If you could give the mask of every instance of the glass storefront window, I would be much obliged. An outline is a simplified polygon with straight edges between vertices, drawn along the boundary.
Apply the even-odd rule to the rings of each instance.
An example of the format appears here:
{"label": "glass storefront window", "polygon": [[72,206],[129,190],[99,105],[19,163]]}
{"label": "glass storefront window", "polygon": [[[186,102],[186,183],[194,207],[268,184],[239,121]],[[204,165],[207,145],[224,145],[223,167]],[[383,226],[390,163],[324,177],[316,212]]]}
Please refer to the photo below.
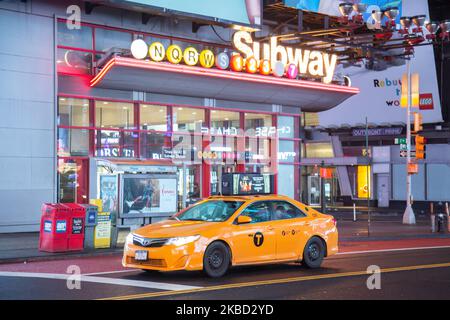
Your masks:
{"label": "glass storefront window", "polygon": [[205,126],[205,115],[204,110],[195,108],[173,107],[173,131],[178,131],[201,132],[201,128]]}
{"label": "glass storefront window", "polygon": [[58,101],[58,125],[68,126],[72,126],[89,127],[89,100],[85,99],[80,99],[60,97]]}
{"label": "glass storefront window", "polygon": [[95,51],[103,51],[105,52],[112,48],[129,49],[132,41],[132,36],[130,33],[121,31],[111,30],[100,28],[95,28]]}
{"label": "glass storefront window", "polygon": [[96,147],[96,156],[101,157],[113,157],[132,158],[136,158],[136,152],[137,140],[138,134],[134,132],[124,132],[109,130],[97,130],[96,133],[95,143]]}
{"label": "glass storefront window", "polygon": [[278,143],[278,161],[281,162],[295,162],[297,158],[297,154],[296,149],[295,147],[296,143],[295,141],[285,140],[279,140]]}
{"label": "glass storefront window", "polygon": [[57,152],[58,156],[87,156],[89,153],[89,130],[85,129],[75,129],[59,128],[58,131]]}
{"label": "glass storefront window", "polygon": [[134,107],[132,103],[113,102],[103,101],[95,101],[96,127],[99,128],[114,128],[131,129],[135,128],[134,123]]}
{"label": "glass storefront window", "polygon": [[267,114],[245,113],[245,128],[247,135],[252,136],[262,137],[266,137],[275,135],[276,129],[272,124],[272,115]]}
{"label": "glass storefront window", "polygon": [[147,130],[163,131],[167,131],[167,107],[165,106],[152,105],[142,104],[140,107],[140,129]]}
{"label": "glass storefront window", "polygon": [[308,158],[330,158],[334,157],[334,154],[331,143],[325,142],[323,143],[306,143],[304,144],[305,148],[305,157]]}
{"label": "glass storefront window", "polygon": [[295,124],[294,126],[295,121],[295,117],[289,116],[278,116],[277,123],[277,129],[278,137],[283,138],[296,138],[295,135]]}
{"label": "glass storefront window", "polygon": [[88,159],[58,159],[58,201],[64,203],[88,203],[88,177],[87,173],[88,167]]}
{"label": "glass storefront window", "polygon": [[295,166],[293,165],[284,165],[284,164],[278,166],[278,194],[287,196],[293,198],[295,198],[296,193],[295,186],[295,179],[294,174]]}
{"label": "glass storefront window", "polygon": [[[226,134],[233,135],[237,135],[238,133],[237,131],[240,127],[240,113],[236,112],[217,110],[211,110],[211,128],[218,129],[222,132],[226,132]],[[211,130],[211,134],[219,133],[218,130]]]}
{"label": "glass storefront window", "polygon": [[77,48],[92,50],[92,43],[93,45],[92,36],[92,29],[93,28],[81,25],[80,29],[68,29],[66,22],[58,22],[57,33],[58,45]]}
{"label": "glass storefront window", "polygon": [[248,138],[246,144],[246,150],[245,154],[246,162],[250,164],[256,164],[254,163],[263,164],[268,164],[271,162],[270,153],[270,143],[269,139],[253,138]]}
{"label": "glass storefront window", "polygon": [[140,152],[141,158],[152,159],[169,159],[172,157],[171,152],[171,147],[165,147],[165,135],[152,132],[140,132]]}

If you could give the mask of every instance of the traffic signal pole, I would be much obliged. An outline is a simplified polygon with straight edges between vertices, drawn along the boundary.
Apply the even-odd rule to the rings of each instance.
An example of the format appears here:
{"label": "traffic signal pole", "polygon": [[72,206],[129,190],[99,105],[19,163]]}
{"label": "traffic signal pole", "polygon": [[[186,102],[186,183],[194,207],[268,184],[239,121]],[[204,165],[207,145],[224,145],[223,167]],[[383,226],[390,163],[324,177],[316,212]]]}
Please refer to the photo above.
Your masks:
{"label": "traffic signal pole", "polygon": [[407,126],[407,135],[406,139],[407,147],[407,153],[406,174],[406,208],[403,217],[403,224],[415,224],[416,222],[415,215],[411,205],[412,189],[412,177],[408,170],[408,166],[411,161],[411,81],[410,58],[406,61],[408,85],[407,86]]}

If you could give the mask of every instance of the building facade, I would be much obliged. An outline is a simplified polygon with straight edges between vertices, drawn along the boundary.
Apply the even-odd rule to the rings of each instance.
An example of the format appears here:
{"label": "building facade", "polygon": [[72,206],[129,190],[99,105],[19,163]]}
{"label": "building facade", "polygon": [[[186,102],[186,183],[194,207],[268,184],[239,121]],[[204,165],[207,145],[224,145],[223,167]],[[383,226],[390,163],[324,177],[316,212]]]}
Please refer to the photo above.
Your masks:
{"label": "building facade", "polygon": [[[132,40],[141,39],[148,43],[158,42],[166,47],[175,44],[183,48],[192,47],[199,52],[207,48],[215,53],[232,51],[231,38],[235,31],[227,27],[196,27],[192,21],[163,16],[146,16],[140,12],[105,6],[88,5],[83,1],[2,1],[0,5],[2,54],[0,125],[3,136],[0,163],[3,173],[0,182],[0,200],[12,204],[0,211],[0,232],[36,231],[39,227],[40,207],[44,202],[69,202],[88,203],[90,199],[102,197],[107,210],[115,211],[118,223],[139,225],[158,220],[201,198],[220,193],[222,176],[227,173],[256,173],[274,176],[272,191],[301,200],[300,136],[302,100],[297,105],[298,98],[274,80],[258,80],[264,75],[247,76],[243,73],[228,83],[223,82],[223,74],[218,79],[196,78],[179,80],[138,74],[131,70],[114,71],[112,85],[93,85],[89,82],[105,67],[107,59],[129,54]],[[305,96],[304,104],[332,107],[358,90],[345,92],[337,85],[308,84],[304,81],[300,92]],[[135,207],[138,200],[149,211],[145,214]],[[125,220],[123,215],[135,209],[140,213]],[[156,86],[163,81],[165,85],[158,89],[146,89],[149,82]],[[73,13],[81,16],[80,24],[73,23]],[[151,175],[154,182],[143,181]]]}

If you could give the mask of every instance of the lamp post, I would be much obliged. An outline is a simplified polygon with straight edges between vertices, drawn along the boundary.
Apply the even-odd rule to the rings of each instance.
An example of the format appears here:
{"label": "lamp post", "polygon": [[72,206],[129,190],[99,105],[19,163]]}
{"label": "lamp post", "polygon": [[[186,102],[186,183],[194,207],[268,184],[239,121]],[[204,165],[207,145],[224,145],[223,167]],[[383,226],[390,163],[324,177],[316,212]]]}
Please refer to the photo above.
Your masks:
{"label": "lamp post", "polygon": [[410,63],[410,59],[406,60],[407,72],[407,120],[406,124],[407,130],[407,135],[406,139],[407,147],[407,152],[406,175],[406,208],[403,217],[403,224],[415,224],[416,222],[415,215],[411,203],[412,178],[410,172],[409,174],[408,166],[411,161],[411,109],[411,78]]}

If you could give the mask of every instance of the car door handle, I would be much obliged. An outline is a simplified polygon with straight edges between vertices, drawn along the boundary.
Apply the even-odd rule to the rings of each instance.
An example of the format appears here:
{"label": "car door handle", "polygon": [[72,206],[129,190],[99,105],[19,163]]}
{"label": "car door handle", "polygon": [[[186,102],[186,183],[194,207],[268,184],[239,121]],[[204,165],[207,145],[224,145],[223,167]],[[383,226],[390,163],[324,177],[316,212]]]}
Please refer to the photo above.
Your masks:
{"label": "car door handle", "polygon": [[268,229],[266,230],[273,231],[275,228],[271,226],[270,226],[266,228]]}

